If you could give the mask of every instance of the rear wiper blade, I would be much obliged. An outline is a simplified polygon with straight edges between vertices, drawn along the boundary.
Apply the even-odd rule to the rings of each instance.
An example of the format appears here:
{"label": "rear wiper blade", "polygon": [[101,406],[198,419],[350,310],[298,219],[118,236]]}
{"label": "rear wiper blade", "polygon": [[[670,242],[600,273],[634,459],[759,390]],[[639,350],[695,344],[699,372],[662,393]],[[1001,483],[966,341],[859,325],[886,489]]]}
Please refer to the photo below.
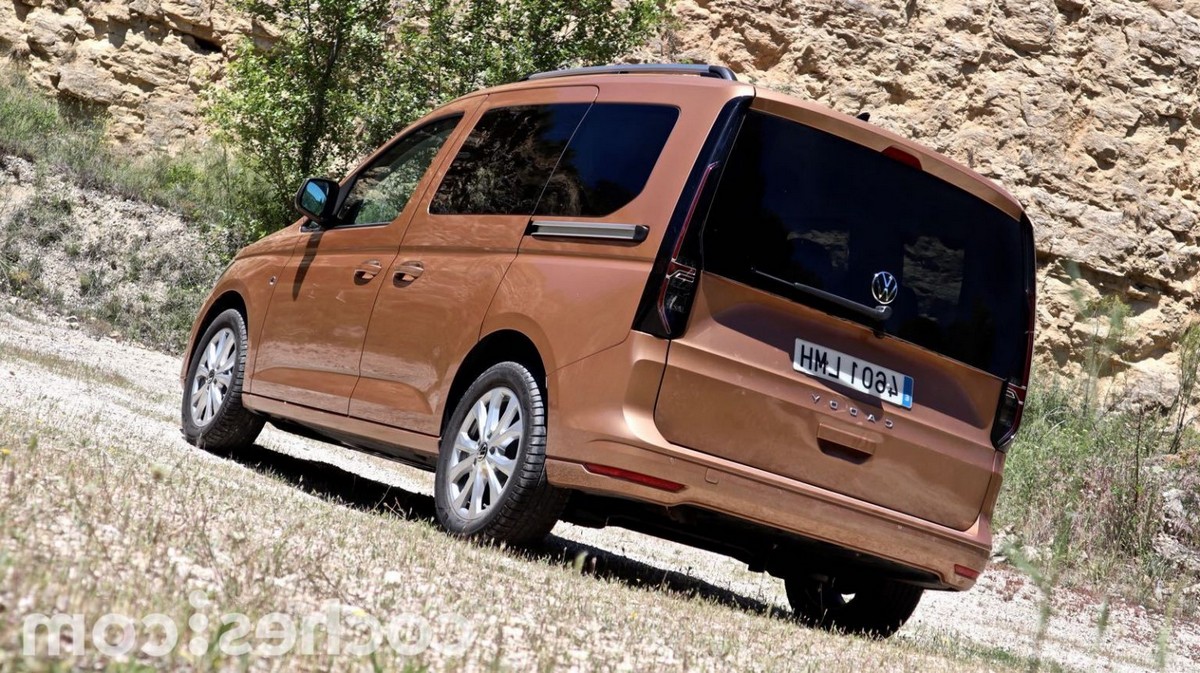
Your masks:
{"label": "rear wiper blade", "polygon": [[785,279],[766,273],[755,268],[751,268],[752,272],[760,276],[790,287],[800,292],[831,303],[879,323],[885,322],[892,316],[892,307],[883,305],[873,307],[856,302],[826,291],[798,282]]}

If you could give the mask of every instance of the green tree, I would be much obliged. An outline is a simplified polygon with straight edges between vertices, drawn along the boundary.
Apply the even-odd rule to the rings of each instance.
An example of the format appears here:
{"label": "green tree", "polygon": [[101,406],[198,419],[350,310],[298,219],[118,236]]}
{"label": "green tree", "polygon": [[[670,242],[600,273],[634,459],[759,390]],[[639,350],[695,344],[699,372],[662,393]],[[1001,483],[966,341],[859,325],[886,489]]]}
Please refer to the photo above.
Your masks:
{"label": "green tree", "polygon": [[337,173],[436,105],[479,88],[514,80],[531,72],[569,66],[611,62],[649,38],[666,16],[659,0],[628,0],[617,6],[610,0],[432,0],[428,2],[373,0],[242,0],[239,7],[255,20],[277,28],[280,37],[270,45],[247,39],[237,50],[229,68],[226,84],[210,91],[209,116],[271,184],[277,198],[260,213],[253,214],[259,234],[278,228],[288,220],[287,201],[304,176]]}

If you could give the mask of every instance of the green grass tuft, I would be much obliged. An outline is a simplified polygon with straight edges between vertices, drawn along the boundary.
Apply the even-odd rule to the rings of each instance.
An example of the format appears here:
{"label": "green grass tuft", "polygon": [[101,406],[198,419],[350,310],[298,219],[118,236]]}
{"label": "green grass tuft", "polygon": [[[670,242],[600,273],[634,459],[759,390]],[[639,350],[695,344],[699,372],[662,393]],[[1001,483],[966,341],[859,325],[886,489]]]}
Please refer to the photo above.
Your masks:
{"label": "green grass tuft", "polygon": [[[1073,381],[1053,379],[1032,387],[1020,433],[1008,452],[995,521],[998,528],[1009,533],[1016,552],[1009,555],[1064,583],[1100,588],[1124,599],[1164,607],[1181,581],[1186,587],[1200,582],[1200,576],[1179,552],[1200,559],[1200,526],[1173,519],[1166,510],[1171,491],[1188,513],[1200,512],[1200,442],[1190,412],[1196,408],[1194,372],[1180,372],[1186,387],[1167,410],[1147,404],[1127,405],[1119,387],[1110,379],[1104,395],[1095,372]],[[1181,367],[1196,368],[1200,328],[1192,328],[1181,342]],[[1198,607],[1193,599],[1182,608],[1192,614]]]}

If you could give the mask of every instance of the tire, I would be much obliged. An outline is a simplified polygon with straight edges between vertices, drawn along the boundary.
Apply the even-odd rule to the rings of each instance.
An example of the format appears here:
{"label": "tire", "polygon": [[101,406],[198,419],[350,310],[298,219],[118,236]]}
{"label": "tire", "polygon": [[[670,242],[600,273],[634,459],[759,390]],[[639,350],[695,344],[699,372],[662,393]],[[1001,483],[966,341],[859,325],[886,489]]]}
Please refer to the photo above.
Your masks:
{"label": "tire", "polygon": [[246,357],[247,331],[244,317],[235,309],[228,309],[217,316],[209,325],[197,342],[185,378],[181,412],[182,430],[185,438],[189,443],[207,450],[226,452],[250,446],[260,433],[265,421],[245,408],[241,399]]}
{"label": "tire", "polygon": [[445,530],[455,536],[525,546],[543,539],[554,526],[566,502],[567,492],[550,486],[545,476],[546,410],[541,386],[527,368],[515,362],[504,362],[489,368],[471,385],[458,403],[443,434],[436,471],[435,488],[436,519]]}
{"label": "tire", "polygon": [[914,611],[923,593],[920,587],[884,579],[862,580],[851,583],[834,578],[824,581],[806,577],[796,577],[785,580],[788,599],[798,619],[806,625],[879,638],[890,637],[904,624]]}

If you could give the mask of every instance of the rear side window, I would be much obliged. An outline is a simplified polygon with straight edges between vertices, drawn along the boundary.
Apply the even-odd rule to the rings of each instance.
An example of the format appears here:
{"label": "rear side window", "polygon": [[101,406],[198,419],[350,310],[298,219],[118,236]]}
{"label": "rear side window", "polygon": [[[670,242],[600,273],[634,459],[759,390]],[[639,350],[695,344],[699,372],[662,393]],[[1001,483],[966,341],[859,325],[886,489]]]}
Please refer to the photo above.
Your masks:
{"label": "rear side window", "polygon": [[722,177],[703,235],[704,265],[707,270],[851,319],[857,318],[787,284],[800,283],[872,307],[881,303],[871,288],[875,275],[885,271],[897,280],[899,289],[891,303],[893,314],[883,327],[888,333],[1006,379],[1020,379],[1024,366],[1027,325],[1022,230],[1018,222],[989,204],[941,180],[838,136],[767,114],[752,112],[747,116]]}
{"label": "rear side window", "polygon": [[492,214],[497,215],[532,214],[548,180],[590,104],[579,103],[497,108],[484,114],[463,144],[431,202],[430,212],[434,214]]}
{"label": "rear side window", "polygon": [[670,106],[635,104],[595,104],[587,113],[562,156],[538,205],[536,214],[550,216],[597,217],[608,215],[631,202],[644,188],[678,118],[679,110]]}

